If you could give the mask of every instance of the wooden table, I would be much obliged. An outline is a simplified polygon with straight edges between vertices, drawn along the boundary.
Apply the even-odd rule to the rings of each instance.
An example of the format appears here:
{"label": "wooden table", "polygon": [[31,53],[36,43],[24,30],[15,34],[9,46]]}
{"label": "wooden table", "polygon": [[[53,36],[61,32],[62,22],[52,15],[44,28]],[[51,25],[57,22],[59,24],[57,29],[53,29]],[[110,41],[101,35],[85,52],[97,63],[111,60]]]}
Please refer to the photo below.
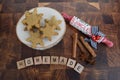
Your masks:
{"label": "wooden table", "polygon": [[[120,36],[120,6],[120,0],[50,0],[0,0],[0,80],[120,80],[120,40],[119,42]],[[79,53],[80,51],[78,47],[77,50],[77,56],[76,60],[86,67],[85,68],[84,71],[80,74],[78,74],[73,70],[67,67],[58,65],[48,65],[32,66],[24,69],[18,70],[16,66],[16,62],[19,60],[24,59],[29,57],[42,56],[50,56],[54,55],[59,56],[64,56],[68,58],[70,58],[72,54],[72,41],[70,36],[74,34],[73,33],[77,32],[80,34],[82,34],[67,24],[67,30],[63,39],[60,43],[52,48],[47,50],[41,51],[34,50],[26,46],[19,41],[16,35],[16,24],[21,16],[23,15],[25,11],[38,6],[45,6],[53,8],[61,12],[63,11],[68,13],[68,14],[77,16],[82,19],[88,23],[92,25],[98,25],[101,31],[103,31],[110,40],[114,42],[114,46],[113,48],[109,48],[102,44],[98,44],[98,49],[94,51],[97,53],[96,61],[96,65],[87,65],[81,62],[79,58]]]}

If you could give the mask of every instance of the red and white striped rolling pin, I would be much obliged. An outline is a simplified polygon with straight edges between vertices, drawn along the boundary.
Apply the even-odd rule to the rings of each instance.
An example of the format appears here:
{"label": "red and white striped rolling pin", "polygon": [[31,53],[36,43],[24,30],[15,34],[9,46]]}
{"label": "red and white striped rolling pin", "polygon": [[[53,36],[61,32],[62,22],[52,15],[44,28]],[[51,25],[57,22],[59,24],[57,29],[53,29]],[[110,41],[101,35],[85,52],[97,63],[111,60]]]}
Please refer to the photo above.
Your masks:
{"label": "red and white striped rolling pin", "polygon": [[113,42],[109,40],[104,36],[105,37],[99,36],[94,36],[91,31],[91,27],[93,26],[91,26],[82,20],[75,16],[71,16],[63,12],[61,13],[65,20],[71,24],[69,25],[71,25],[83,33],[89,36],[92,40],[98,42],[96,43],[101,43],[101,42],[105,44],[109,47],[112,47],[113,46]]}

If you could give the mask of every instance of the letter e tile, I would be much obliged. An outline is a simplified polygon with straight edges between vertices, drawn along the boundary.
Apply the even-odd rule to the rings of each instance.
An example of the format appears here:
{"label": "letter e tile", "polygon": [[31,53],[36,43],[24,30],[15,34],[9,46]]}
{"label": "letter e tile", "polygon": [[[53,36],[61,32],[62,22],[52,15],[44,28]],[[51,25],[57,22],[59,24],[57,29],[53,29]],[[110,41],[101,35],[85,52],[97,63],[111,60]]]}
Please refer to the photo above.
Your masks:
{"label": "letter e tile", "polygon": [[43,56],[43,64],[50,64],[50,56]]}
{"label": "letter e tile", "polygon": [[77,64],[74,69],[74,70],[80,74],[83,70],[84,68],[85,67],[80,64],[78,62]]}

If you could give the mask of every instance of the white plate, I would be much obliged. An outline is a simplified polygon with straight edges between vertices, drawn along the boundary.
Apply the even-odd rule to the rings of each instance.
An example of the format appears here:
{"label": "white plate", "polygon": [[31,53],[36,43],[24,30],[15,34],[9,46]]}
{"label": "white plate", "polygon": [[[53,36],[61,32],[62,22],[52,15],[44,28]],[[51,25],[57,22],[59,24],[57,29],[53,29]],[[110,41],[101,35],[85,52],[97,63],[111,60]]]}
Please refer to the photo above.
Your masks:
{"label": "white plate", "polygon": [[[50,19],[52,16],[56,16],[57,21],[58,20],[62,20],[62,23],[58,26],[60,26],[61,30],[57,30],[58,34],[57,36],[53,36],[52,39],[52,41],[50,41],[47,39],[43,39],[44,43],[44,47],[43,47],[39,45],[35,46],[37,47],[33,49],[42,50],[44,50],[50,48],[54,46],[58,43],[60,42],[63,37],[63,36],[65,33],[66,29],[66,25],[64,19],[60,13],[54,9],[46,7],[37,7],[37,13],[40,14],[38,13],[43,13],[44,14],[43,17],[42,21],[40,23],[44,25],[44,19]],[[25,26],[22,22],[22,21],[25,17],[25,15],[23,15],[18,22],[16,28],[16,32],[18,37],[20,41],[29,47],[31,47],[31,43],[25,40],[30,36],[28,32],[29,31],[24,31]],[[34,8],[30,10],[28,11],[31,12],[35,9]]]}

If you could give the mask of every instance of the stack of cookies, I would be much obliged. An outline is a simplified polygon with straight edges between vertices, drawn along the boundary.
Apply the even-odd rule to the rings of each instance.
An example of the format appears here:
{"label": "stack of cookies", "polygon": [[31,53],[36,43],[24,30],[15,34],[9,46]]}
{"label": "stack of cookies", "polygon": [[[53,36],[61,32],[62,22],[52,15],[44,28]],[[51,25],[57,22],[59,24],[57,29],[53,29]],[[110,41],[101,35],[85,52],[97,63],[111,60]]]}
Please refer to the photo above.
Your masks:
{"label": "stack of cookies", "polygon": [[52,41],[52,36],[57,36],[58,34],[58,32],[56,31],[61,30],[60,26],[58,25],[60,25],[62,21],[61,20],[57,20],[55,16],[53,16],[49,19],[45,19],[44,22],[45,23],[43,27],[41,24],[41,20],[43,19],[43,15],[45,15],[43,13],[39,13],[38,15],[36,7],[33,11],[33,12],[26,11],[25,13],[25,17],[22,21],[22,22],[25,26],[25,29],[24,30],[29,32],[30,36],[26,39],[27,41],[32,43],[31,47],[33,48],[37,48],[35,47],[39,44],[40,46],[44,46],[44,42],[43,39],[45,39],[45,38],[50,41]]}

